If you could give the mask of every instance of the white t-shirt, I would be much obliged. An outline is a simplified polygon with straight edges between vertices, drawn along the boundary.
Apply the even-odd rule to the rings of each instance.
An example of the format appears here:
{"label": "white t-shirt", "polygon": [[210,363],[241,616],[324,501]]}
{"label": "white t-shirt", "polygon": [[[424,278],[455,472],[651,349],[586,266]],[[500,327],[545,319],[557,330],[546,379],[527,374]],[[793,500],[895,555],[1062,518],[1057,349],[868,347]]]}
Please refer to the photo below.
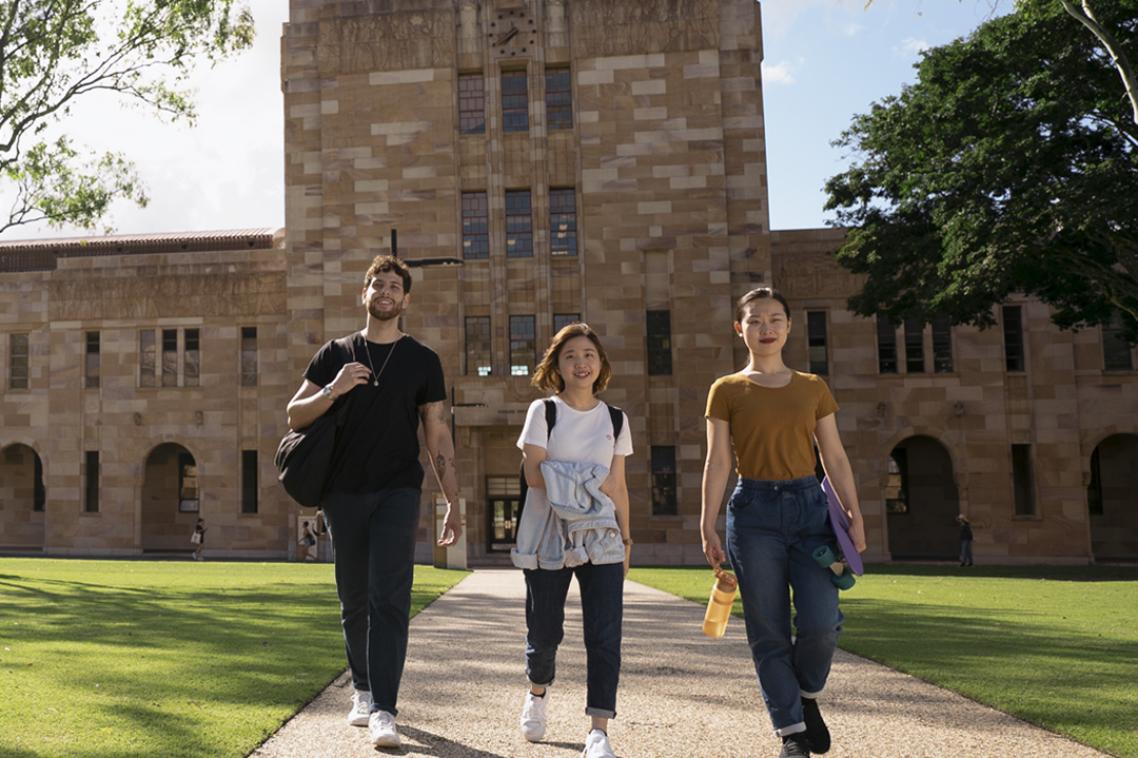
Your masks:
{"label": "white t-shirt", "polygon": [[596,463],[611,468],[613,455],[630,456],[633,451],[629,421],[627,415],[623,413],[624,421],[619,439],[614,442],[612,421],[606,404],[602,400],[590,411],[581,411],[568,406],[558,395],[552,398],[556,406],[556,422],[550,434],[547,429],[544,399],[535,400],[528,409],[526,421],[516,445],[520,449],[529,444],[545,448],[549,460]]}

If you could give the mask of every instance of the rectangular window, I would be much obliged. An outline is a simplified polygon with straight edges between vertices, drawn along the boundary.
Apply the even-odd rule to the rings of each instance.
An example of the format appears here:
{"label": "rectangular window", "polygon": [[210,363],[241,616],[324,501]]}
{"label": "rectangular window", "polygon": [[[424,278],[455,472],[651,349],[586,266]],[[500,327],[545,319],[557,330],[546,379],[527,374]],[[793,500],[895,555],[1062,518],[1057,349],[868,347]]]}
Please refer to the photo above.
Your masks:
{"label": "rectangular window", "polygon": [[258,512],[258,450],[242,450],[242,489],[241,510],[242,514],[254,514]]}
{"label": "rectangular window", "polygon": [[9,346],[10,350],[9,377],[9,388],[14,390],[21,389],[28,389],[29,385],[29,333],[14,333],[10,335]]}
{"label": "rectangular window", "polygon": [[657,446],[653,445],[650,453],[652,473],[652,515],[677,515],[677,509],[675,446]]}
{"label": "rectangular window", "polygon": [[463,192],[462,197],[463,258],[468,260],[489,258],[488,232],[488,211],[487,194],[483,192]]}
{"label": "rectangular window", "polygon": [[533,256],[533,246],[531,196],[530,190],[517,190],[505,192],[506,220],[506,252],[508,258],[521,258]]}
{"label": "rectangular window", "polygon": [[555,334],[567,325],[580,322],[580,313],[555,313],[553,316],[553,330]]}
{"label": "rectangular window", "polygon": [[1002,314],[1006,371],[1021,372],[1025,370],[1025,360],[1022,317],[1022,308],[1018,306],[1002,306]]}
{"label": "rectangular window", "polygon": [[546,107],[547,121],[549,130],[572,129],[573,125],[572,112],[571,79],[569,68],[548,68],[545,75]]}
{"label": "rectangular window", "polygon": [[459,111],[459,120],[460,134],[483,134],[485,130],[485,91],[483,75],[479,73],[473,74],[460,74],[458,81]]}
{"label": "rectangular window", "polygon": [[43,477],[43,469],[42,462],[38,454],[33,454],[34,479],[33,488],[33,512],[41,512],[45,511],[46,493]]}
{"label": "rectangular window", "polygon": [[490,317],[486,316],[465,317],[465,348],[466,362],[465,371],[466,375],[489,376],[492,372],[492,341]]}
{"label": "rectangular window", "polygon": [[575,205],[575,190],[571,188],[550,189],[550,229],[551,255],[577,256],[577,217]]}
{"label": "rectangular window", "polygon": [[100,333],[96,331],[90,331],[85,333],[84,385],[88,388],[96,388],[100,386]]}
{"label": "rectangular window", "polygon": [[156,387],[156,355],[155,330],[141,330],[139,334],[139,387]]}
{"label": "rectangular window", "polygon": [[646,315],[648,364],[648,375],[670,375],[672,371],[672,354],[671,347],[670,310],[649,310]]}
{"label": "rectangular window", "polygon": [[807,311],[807,328],[809,372],[822,375],[828,375],[826,311]]}
{"label": "rectangular window", "polygon": [[84,478],[85,486],[84,511],[88,513],[95,513],[99,511],[99,489],[100,467],[98,451],[85,451],[84,466]]}
{"label": "rectangular window", "polygon": [[1125,339],[1122,320],[1120,314],[1116,311],[1109,322],[1101,326],[1104,362],[1104,371],[1127,371],[1133,370],[1132,345]]}
{"label": "rectangular window", "polygon": [[1031,516],[1036,514],[1035,501],[1033,469],[1031,458],[1031,444],[1012,444],[1012,453],[1015,507],[1015,516]]}
{"label": "rectangular window", "polygon": [[200,329],[184,329],[183,381],[183,386],[198,386],[200,378]]}
{"label": "rectangular window", "polygon": [[503,72],[501,76],[502,94],[503,128],[504,132],[528,132],[528,96],[527,73],[522,71]]}
{"label": "rectangular window", "polygon": [[951,322],[948,317],[938,316],[932,320],[932,338],[934,373],[951,373],[953,369],[953,361],[951,335]]}
{"label": "rectangular window", "polygon": [[257,348],[257,327],[242,327],[241,332],[240,364],[241,376],[240,380],[242,386],[256,386],[258,381]]}
{"label": "rectangular window", "polygon": [[509,321],[510,347],[509,351],[510,359],[510,372],[512,376],[529,376],[536,362],[535,316],[510,316]]}
{"label": "rectangular window", "polygon": [[163,387],[177,386],[177,348],[178,338],[176,329],[162,329],[161,375],[161,383]]}
{"label": "rectangular window", "polygon": [[200,512],[200,506],[197,472],[194,459],[189,453],[180,453],[178,457],[178,470],[179,478],[178,489],[179,497],[178,508],[179,512]]}
{"label": "rectangular window", "polygon": [[1090,461],[1091,474],[1090,481],[1087,492],[1089,514],[1101,516],[1104,512],[1104,507],[1101,478],[1101,466],[1098,447],[1096,447],[1092,453]]}
{"label": "rectangular window", "polygon": [[878,360],[879,364],[879,374],[898,373],[896,335],[896,324],[886,316],[878,315],[876,319]]}
{"label": "rectangular window", "polygon": [[906,358],[906,373],[925,373],[923,344],[923,333],[924,323],[917,319],[905,319],[904,324],[904,334]]}

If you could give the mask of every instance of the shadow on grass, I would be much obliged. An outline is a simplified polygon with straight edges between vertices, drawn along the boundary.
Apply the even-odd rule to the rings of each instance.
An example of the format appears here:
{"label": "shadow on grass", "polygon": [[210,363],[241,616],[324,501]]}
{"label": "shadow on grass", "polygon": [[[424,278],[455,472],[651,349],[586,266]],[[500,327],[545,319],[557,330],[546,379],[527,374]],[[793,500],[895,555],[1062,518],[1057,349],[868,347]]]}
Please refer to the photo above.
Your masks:
{"label": "shadow on grass", "polygon": [[[107,741],[85,738],[70,755],[121,755],[138,746],[147,754],[210,756],[245,754],[329,684],[345,667],[338,601],[334,585],[283,581],[241,588],[115,586],[113,577],[106,583],[7,574],[0,575],[0,618],[18,620],[0,628],[5,646],[16,652],[0,653],[0,669],[29,681],[36,690],[75,693],[94,723],[121,725]],[[50,724],[33,715],[9,726],[66,736],[72,725]],[[423,608],[437,595],[438,586],[413,590],[413,612]],[[229,705],[237,708],[236,725],[213,726]]]}
{"label": "shadow on grass", "polygon": [[952,564],[900,563],[865,565],[866,573],[872,575],[940,576],[959,578],[1010,578],[1081,582],[1115,582],[1138,581],[1138,565],[1083,565],[1061,566],[1033,565],[1021,566],[999,565],[979,565],[964,567]]}
{"label": "shadow on grass", "polygon": [[1044,618],[1034,622],[1028,614],[1019,614],[1009,622],[1007,609],[971,608],[965,613],[957,606],[926,604],[912,606],[890,601],[844,597],[846,625],[840,641],[841,648],[950,689],[1053,730],[1059,730],[1087,742],[1090,733],[1111,734],[1105,743],[1098,737],[1092,743],[1116,751],[1121,741],[1138,730],[1138,700],[1132,686],[1138,678],[1138,651],[1130,641],[1083,635],[1063,636]]}

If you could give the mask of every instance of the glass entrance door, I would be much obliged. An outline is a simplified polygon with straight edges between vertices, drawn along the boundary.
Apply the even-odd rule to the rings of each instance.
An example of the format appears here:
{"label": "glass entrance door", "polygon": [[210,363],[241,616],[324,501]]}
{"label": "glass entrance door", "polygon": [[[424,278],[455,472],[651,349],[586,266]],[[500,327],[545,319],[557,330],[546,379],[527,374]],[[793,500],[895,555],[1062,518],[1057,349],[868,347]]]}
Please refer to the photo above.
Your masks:
{"label": "glass entrance door", "polygon": [[509,477],[487,477],[487,529],[488,541],[487,548],[489,552],[507,552],[515,546],[518,521],[521,509],[520,486],[517,476]]}

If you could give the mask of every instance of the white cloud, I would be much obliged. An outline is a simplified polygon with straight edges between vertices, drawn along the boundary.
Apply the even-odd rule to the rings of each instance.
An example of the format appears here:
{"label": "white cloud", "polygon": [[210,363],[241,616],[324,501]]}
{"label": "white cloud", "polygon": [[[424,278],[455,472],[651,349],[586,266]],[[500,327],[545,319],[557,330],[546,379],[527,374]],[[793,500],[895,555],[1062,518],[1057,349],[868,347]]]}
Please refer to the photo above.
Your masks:
{"label": "white cloud", "polygon": [[767,85],[775,84],[784,85],[790,85],[795,83],[795,81],[790,63],[783,61],[776,64],[769,64],[764,60],[761,67],[763,82]]}
{"label": "white cloud", "polygon": [[859,23],[848,23],[842,30],[843,35],[847,37],[855,37],[867,28]]}
{"label": "white cloud", "polygon": [[899,53],[910,55],[918,55],[931,47],[930,43],[924,39],[911,37],[907,37],[894,49]]}

